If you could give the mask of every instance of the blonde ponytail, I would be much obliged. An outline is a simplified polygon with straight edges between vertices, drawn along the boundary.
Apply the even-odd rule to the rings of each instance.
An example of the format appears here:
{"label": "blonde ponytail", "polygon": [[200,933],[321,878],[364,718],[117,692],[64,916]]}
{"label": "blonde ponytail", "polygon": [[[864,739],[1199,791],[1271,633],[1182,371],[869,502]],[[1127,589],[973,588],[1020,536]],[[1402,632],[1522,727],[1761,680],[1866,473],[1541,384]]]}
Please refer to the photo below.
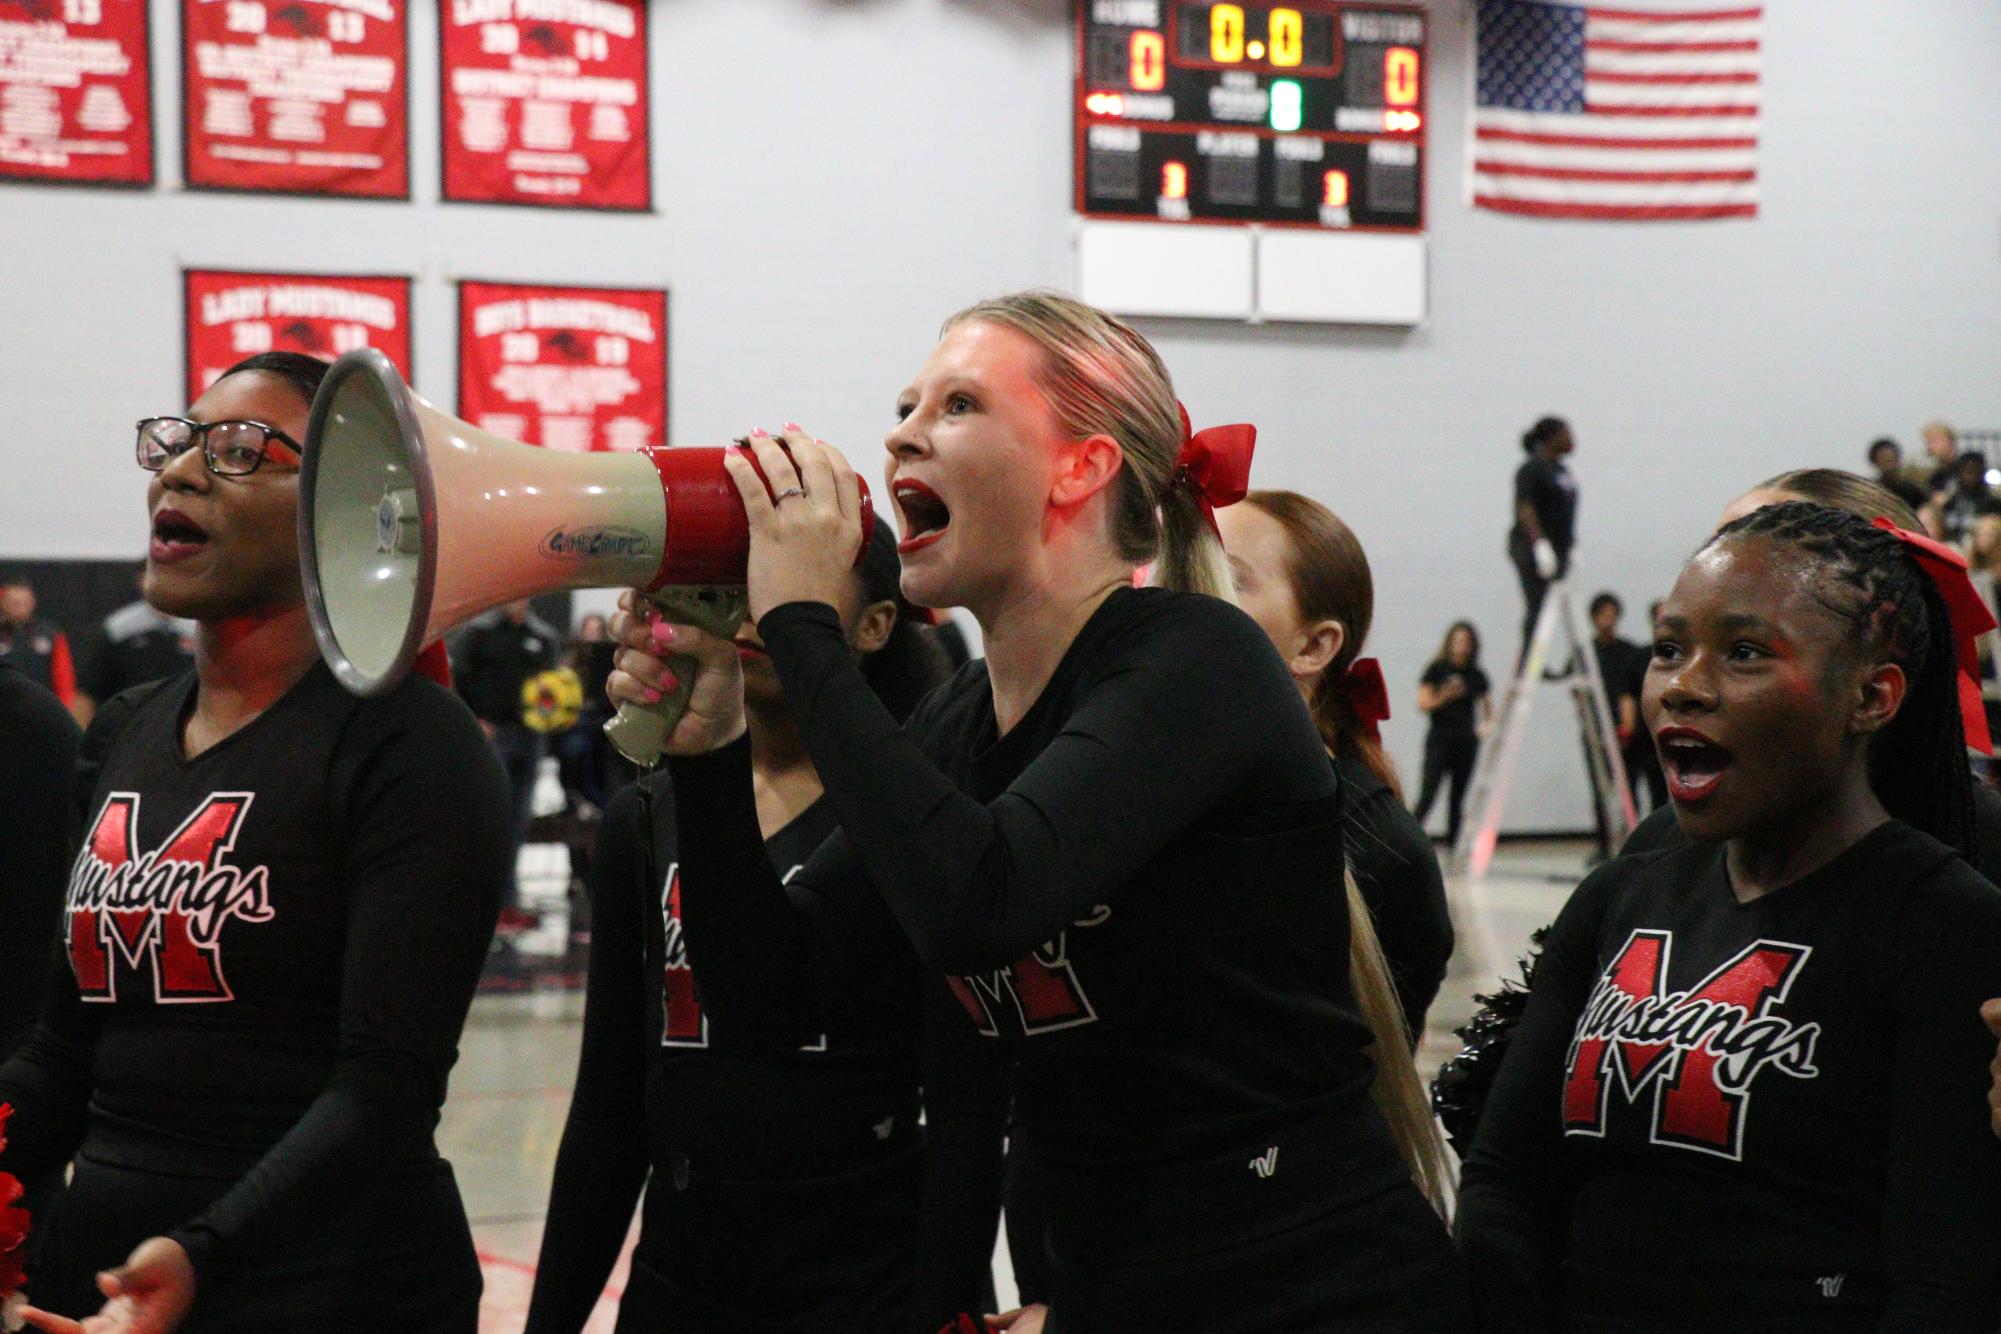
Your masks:
{"label": "blonde ponytail", "polygon": [[1171,483],[1161,501],[1159,513],[1161,540],[1154,580],[1158,586],[1236,601],[1234,581],[1226,554],[1191,487]]}
{"label": "blonde ponytail", "polygon": [[1451,1181],[1445,1146],[1416,1069],[1401,1007],[1368,909],[1351,869],[1343,868],[1350,932],[1350,978],[1355,998],[1373,1037],[1371,1053],[1377,1072],[1370,1091],[1389,1126],[1414,1181],[1441,1216],[1450,1218]]}

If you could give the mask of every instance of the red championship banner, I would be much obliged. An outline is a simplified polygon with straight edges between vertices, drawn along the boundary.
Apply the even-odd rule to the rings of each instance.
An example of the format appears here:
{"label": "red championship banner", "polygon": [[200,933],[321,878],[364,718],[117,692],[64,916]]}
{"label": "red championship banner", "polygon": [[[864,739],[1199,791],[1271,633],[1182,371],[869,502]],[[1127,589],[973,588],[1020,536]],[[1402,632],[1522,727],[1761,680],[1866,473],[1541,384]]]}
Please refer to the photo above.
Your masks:
{"label": "red championship banner", "polygon": [[514,440],[570,451],[627,450],[666,444],[667,296],[665,291],[518,285],[467,281],[460,284],[459,415],[484,429]]}
{"label": "red championship banner", "polygon": [[187,186],[199,188],[387,198],[409,197],[406,0],[182,0],[184,169]]}
{"label": "red championship banner", "polygon": [[153,178],[153,146],[150,101],[148,8],[146,0],[0,0],[0,179],[119,185],[149,185]]}
{"label": "red championship banner", "polygon": [[411,279],[398,276],[343,276],[190,270],[185,272],[186,364],[189,402],[200,395],[228,367],[249,356],[268,351],[293,351],[327,359],[365,345],[383,352],[407,381],[412,377],[410,316]]}
{"label": "red championship banner", "polygon": [[442,0],[441,71],[444,198],[449,201],[552,205],[615,210],[645,210],[651,207],[648,128],[649,86],[645,0]]}

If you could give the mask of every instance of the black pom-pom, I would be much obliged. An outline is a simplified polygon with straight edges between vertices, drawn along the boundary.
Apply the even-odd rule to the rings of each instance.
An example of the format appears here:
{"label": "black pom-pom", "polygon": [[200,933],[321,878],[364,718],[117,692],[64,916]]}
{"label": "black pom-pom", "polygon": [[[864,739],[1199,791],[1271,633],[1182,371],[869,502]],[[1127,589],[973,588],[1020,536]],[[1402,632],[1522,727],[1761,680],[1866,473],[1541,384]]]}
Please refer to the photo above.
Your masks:
{"label": "black pom-pom", "polygon": [[1454,1148],[1462,1159],[1469,1153],[1481,1115],[1515,1030],[1525,1011],[1534,970],[1548,927],[1532,934],[1530,949],[1518,962],[1521,981],[1504,978],[1498,991],[1474,996],[1480,1007],[1465,1025],[1453,1030],[1464,1042],[1461,1052],[1443,1064],[1432,1085],[1432,1105]]}

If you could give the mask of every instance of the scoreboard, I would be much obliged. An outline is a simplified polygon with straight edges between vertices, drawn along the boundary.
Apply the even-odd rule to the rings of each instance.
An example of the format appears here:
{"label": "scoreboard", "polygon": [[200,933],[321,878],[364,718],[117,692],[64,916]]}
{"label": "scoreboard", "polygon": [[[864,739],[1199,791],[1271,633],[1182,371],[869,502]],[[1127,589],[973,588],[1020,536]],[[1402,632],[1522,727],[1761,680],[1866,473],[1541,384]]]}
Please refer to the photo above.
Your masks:
{"label": "scoreboard", "polygon": [[1423,230],[1425,14],[1417,8],[1339,0],[1293,0],[1289,3],[1197,3],[1190,0],[1078,0],[1075,193],[1078,212],[1098,218],[1179,222],[1251,222],[1330,229]]}

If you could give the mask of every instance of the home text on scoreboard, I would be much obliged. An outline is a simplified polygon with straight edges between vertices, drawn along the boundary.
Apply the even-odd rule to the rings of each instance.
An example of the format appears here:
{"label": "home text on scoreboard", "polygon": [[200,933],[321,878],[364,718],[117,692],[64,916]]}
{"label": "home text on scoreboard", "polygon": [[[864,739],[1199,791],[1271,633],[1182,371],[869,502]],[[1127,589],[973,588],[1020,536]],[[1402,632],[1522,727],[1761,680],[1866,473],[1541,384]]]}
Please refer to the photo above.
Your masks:
{"label": "home text on scoreboard", "polygon": [[1418,9],[1330,0],[1293,0],[1289,3],[1198,3],[1191,0],[1081,0],[1076,97],[1076,207],[1090,217],[1178,222],[1250,222],[1338,229],[1422,230],[1426,15]]}

